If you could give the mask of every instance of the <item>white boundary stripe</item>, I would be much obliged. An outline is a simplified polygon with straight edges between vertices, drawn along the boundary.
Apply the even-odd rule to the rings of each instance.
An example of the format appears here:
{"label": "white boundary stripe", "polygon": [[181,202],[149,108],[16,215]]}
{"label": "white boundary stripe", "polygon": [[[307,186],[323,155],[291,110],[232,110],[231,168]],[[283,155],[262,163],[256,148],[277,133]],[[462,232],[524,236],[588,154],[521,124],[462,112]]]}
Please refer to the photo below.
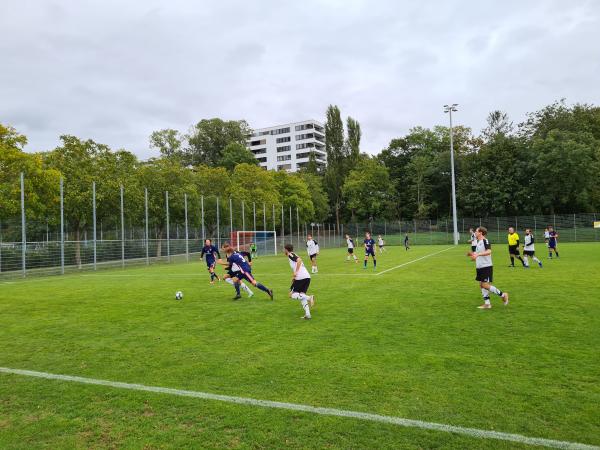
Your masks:
{"label": "white boundary stripe", "polygon": [[561,449],[588,450],[600,450],[600,447],[579,443],[540,438],[527,437],[523,435],[470,428],[376,414],[331,408],[317,407],[307,405],[214,394],[201,392],[112,381],[34,371],[0,367],[0,373],[12,374],[45,379],[65,381],[124,389],[204,399],[230,403],[304,412],[329,416],[343,417],[408,427],[424,429],[464,435],[481,439],[493,439]]}
{"label": "white boundary stripe", "polygon": [[383,271],[376,274],[376,276],[378,276],[401,267],[414,263],[427,258],[433,256],[451,249],[455,247],[449,247],[440,251],[429,254],[413,260],[407,262],[391,268]]}

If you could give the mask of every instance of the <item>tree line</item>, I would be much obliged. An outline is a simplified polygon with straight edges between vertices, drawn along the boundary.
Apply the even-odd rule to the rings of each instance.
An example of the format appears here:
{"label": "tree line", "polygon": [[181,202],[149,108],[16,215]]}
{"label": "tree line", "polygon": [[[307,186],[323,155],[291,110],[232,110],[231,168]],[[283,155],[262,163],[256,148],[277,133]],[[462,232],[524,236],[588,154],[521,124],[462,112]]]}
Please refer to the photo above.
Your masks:
{"label": "tree line", "polygon": [[[183,194],[195,203],[201,195],[214,200],[216,196],[252,203],[298,208],[301,221],[334,222],[404,219],[444,218],[451,214],[449,127],[413,127],[407,134],[392,139],[387,147],[374,156],[361,152],[361,124],[350,116],[343,120],[339,107],[330,105],[325,116],[327,167],[320,171],[313,156],[302,171],[295,174],[262,170],[245,143],[252,131],[245,120],[203,119],[185,133],[169,128],[151,133],[148,144],[159,153],[157,157],[142,161],[129,151],[68,135],[60,136],[60,146],[52,150],[29,153],[23,152],[28,139],[12,127],[0,124],[0,221],[20,216],[19,172],[26,172],[27,216],[34,220],[57,216],[59,178],[65,181],[65,213],[67,221],[75,232],[85,229],[91,219],[91,181],[97,184],[99,215],[109,216],[119,209],[119,187],[123,186],[131,220],[142,215],[144,188],[149,189],[149,208],[156,226],[162,233],[165,202],[164,192],[169,190],[174,221],[183,215]],[[565,101],[559,101],[527,115],[525,121],[515,126],[505,113],[495,110],[488,115],[486,128],[477,134],[465,126],[453,127],[459,215],[478,217],[585,212],[600,211],[600,107],[586,104],[567,105]],[[207,222],[211,219],[212,207],[207,209]]]}

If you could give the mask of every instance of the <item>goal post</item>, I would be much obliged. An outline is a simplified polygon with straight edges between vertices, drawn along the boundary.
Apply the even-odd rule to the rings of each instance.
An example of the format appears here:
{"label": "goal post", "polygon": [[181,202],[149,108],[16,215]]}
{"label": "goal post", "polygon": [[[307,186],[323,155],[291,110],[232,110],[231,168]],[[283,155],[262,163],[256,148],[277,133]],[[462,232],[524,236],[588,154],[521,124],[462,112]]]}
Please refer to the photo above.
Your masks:
{"label": "goal post", "polygon": [[277,236],[275,231],[248,231],[240,230],[233,232],[231,238],[233,247],[240,251],[250,251],[251,244],[254,243],[256,247],[256,256],[267,255],[277,255]]}

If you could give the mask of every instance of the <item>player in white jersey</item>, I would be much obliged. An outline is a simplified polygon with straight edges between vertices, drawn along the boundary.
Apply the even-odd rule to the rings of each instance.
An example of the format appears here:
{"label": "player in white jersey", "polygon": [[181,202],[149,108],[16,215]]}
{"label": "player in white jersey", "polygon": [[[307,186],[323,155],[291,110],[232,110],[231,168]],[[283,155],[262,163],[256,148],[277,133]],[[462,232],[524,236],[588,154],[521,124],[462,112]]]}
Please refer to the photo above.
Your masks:
{"label": "player in white jersey", "polygon": [[539,267],[541,268],[543,267],[542,263],[535,255],[535,239],[532,233],[531,229],[526,229],[525,232],[523,252],[524,263],[526,268],[530,268],[528,258],[531,257],[534,261],[538,263]]}
{"label": "player in white jersey", "polygon": [[491,309],[489,293],[491,292],[502,298],[505,306],[509,303],[509,294],[500,290],[491,284],[493,280],[493,269],[491,253],[491,245],[487,239],[487,229],[484,227],[478,227],[475,231],[475,235],[477,239],[476,251],[467,253],[470,258],[476,262],[476,280],[479,281],[484,304],[480,305],[479,309]]}
{"label": "player in white jersey", "polygon": [[317,257],[319,253],[319,246],[317,242],[313,238],[311,234],[307,234],[307,240],[306,244],[307,250],[308,255],[311,262],[311,269],[312,273],[318,273],[317,261]]}
{"label": "player in white jersey", "polygon": [[477,239],[475,235],[475,232],[473,228],[470,228],[469,230],[470,234],[470,238],[471,250],[473,253],[476,249],[477,243]]}
{"label": "player in white jersey", "polygon": [[544,240],[546,244],[547,248],[548,246],[550,237],[550,233],[548,228],[545,228],[544,231]]}
{"label": "player in white jersey", "polygon": [[380,254],[384,252],[385,250],[385,243],[381,235],[378,235],[378,245],[380,252]]}
{"label": "player in white jersey", "polygon": [[293,252],[293,245],[287,243],[284,247],[284,252],[287,257],[293,273],[292,282],[289,295],[292,298],[300,301],[305,314],[301,319],[311,319],[311,315],[310,308],[314,306],[314,296],[307,295],[307,292],[310,285],[311,278],[300,257]]}
{"label": "player in white jersey", "polygon": [[358,263],[358,259],[354,252],[355,245],[353,239],[347,234],[346,233],[345,237],[347,244],[347,253],[348,251],[347,257],[347,261],[349,261],[351,256],[352,257],[353,257],[355,263]]}

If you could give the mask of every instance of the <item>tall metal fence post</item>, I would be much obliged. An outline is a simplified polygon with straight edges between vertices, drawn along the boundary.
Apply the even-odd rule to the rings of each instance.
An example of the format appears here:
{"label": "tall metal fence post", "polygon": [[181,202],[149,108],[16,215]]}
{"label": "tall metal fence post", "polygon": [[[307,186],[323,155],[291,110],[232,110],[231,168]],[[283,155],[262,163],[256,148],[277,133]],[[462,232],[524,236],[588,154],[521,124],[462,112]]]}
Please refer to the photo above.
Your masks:
{"label": "tall metal fence post", "polygon": [[277,247],[276,228],[276,221],[275,210],[275,206],[276,205],[272,204],[272,216],[273,222],[274,242],[274,247],[275,255],[277,252]]}
{"label": "tall metal fence post", "polygon": [[61,274],[64,274],[65,270],[64,242],[64,182],[62,176],[60,179],[60,224],[61,256]]}
{"label": "tall metal fence post", "polygon": [[[232,240],[233,238],[233,212],[232,203],[232,199],[230,196],[229,200],[229,204],[230,220],[230,235],[229,239]],[[233,242],[230,243],[233,245]]]}
{"label": "tall metal fence post", "polygon": [[253,241],[256,241],[256,204],[257,203],[253,202],[253,231],[254,235],[253,237]]}
{"label": "tall metal fence post", "polygon": [[289,241],[291,245],[293,242],[293,229],[292,212],[292,208],[290,205],[289,210],[289,220],[290,236]]}
{"label": "tall metal fence post", "polygon": [[557,215],[553,214],[553,227],[556,232],[556,216]]}
{"label": "tall metal fence post", "polygon": [[497,243],[500,243],[500,230],[499,219],[500,218],[496,217],[497,225]]}
{"label": "tall metal fence post", "polygon": [[24,174],[22,171],[20,174],[21,214],[21,218],[22,238],[22,247],[21,251],[22,255],[22,276],[25,277],[26,275],[26,225],[24,193]]}
{"label": "tall metal fence post", "polygon": [[573,218],[574,234],[574,241],[577,242],[577,233],[576,220],[576,216],[577,215],[573,214]]}
{"label": "tall metal fence post", "polygon": [[216,216],[217,236],[217,247],[221,249],[220,226],[220,213],[219,198],[217,195],[216,200]]}
{"label": "tall metal fence post", "polygon": [[300,246],[300,230],[299,211],[297,205],[296,207],[296,211],[297,229],[297,251],[299,250]]}
{"label": "tall metal fence post", "polygon": [[266,205],[263,201],[263,231],[267,231],[266,218]]}
{"label": "tall metal fence post", "polygon": [[201,225],[202,237],[202,241],[204,242],[206,238],[205,230],[205,226],[204,207],[204,197],[202,194],[201,199]]}
{"label": "tall metal fence post", "polygon": [[[242,217],[242,231],[246,231],[245,222],[245,203],[242,199],[241,207]],[[238,244],[239,246],[239,241]]]}
{"label": "tall metal fence post", "polygon": [[97,268],[97,255],[96,234],[97,234],[96,229],[96,219],[97,221],[96,212],[96,184],[94,180],[92,184],[93,216],[93,267],[95,271]]}
{"label": "tall metal fence post", "polygon": [[120,206],[121,228],[121,253],[122,267],[126,266],[125,265],[125,235],[124,212],[124,190],[123,185],[120,185]]}
{"label": "tall metal fence post", "polygon": [[281,208],[281,241],[282,245],[284,245],[285,237],[285,232],[284,213],[284,207],[282,203]]}
{"label": "tall metal fence post", "polygon": [[148,191],[146,187],[145,190],[145,239],[146,261],[146,265],[149,265],[149,248],[148,217]]}
{"label": "tall metal fence post", "polygon": [[186,261],[189,262],[189,241],[188,220],[188,210],[187,197],[187,193],[184,193],[184,208],[185,230],[185,239],[186,257]]}
{"label": "tall metal fence post", "polygon": [[534,220],[534,235],[538,234],[537,233],[537,224],[536,217],[535,215],[533,216]]}
{"label": "tall metal fence post", "polygon": [[169,263],[170,261],[170,229],[169,208],[169,195],[168,191],[165,191],[165,196],[166,218],[166,222],[167,244],[167,259]]}

